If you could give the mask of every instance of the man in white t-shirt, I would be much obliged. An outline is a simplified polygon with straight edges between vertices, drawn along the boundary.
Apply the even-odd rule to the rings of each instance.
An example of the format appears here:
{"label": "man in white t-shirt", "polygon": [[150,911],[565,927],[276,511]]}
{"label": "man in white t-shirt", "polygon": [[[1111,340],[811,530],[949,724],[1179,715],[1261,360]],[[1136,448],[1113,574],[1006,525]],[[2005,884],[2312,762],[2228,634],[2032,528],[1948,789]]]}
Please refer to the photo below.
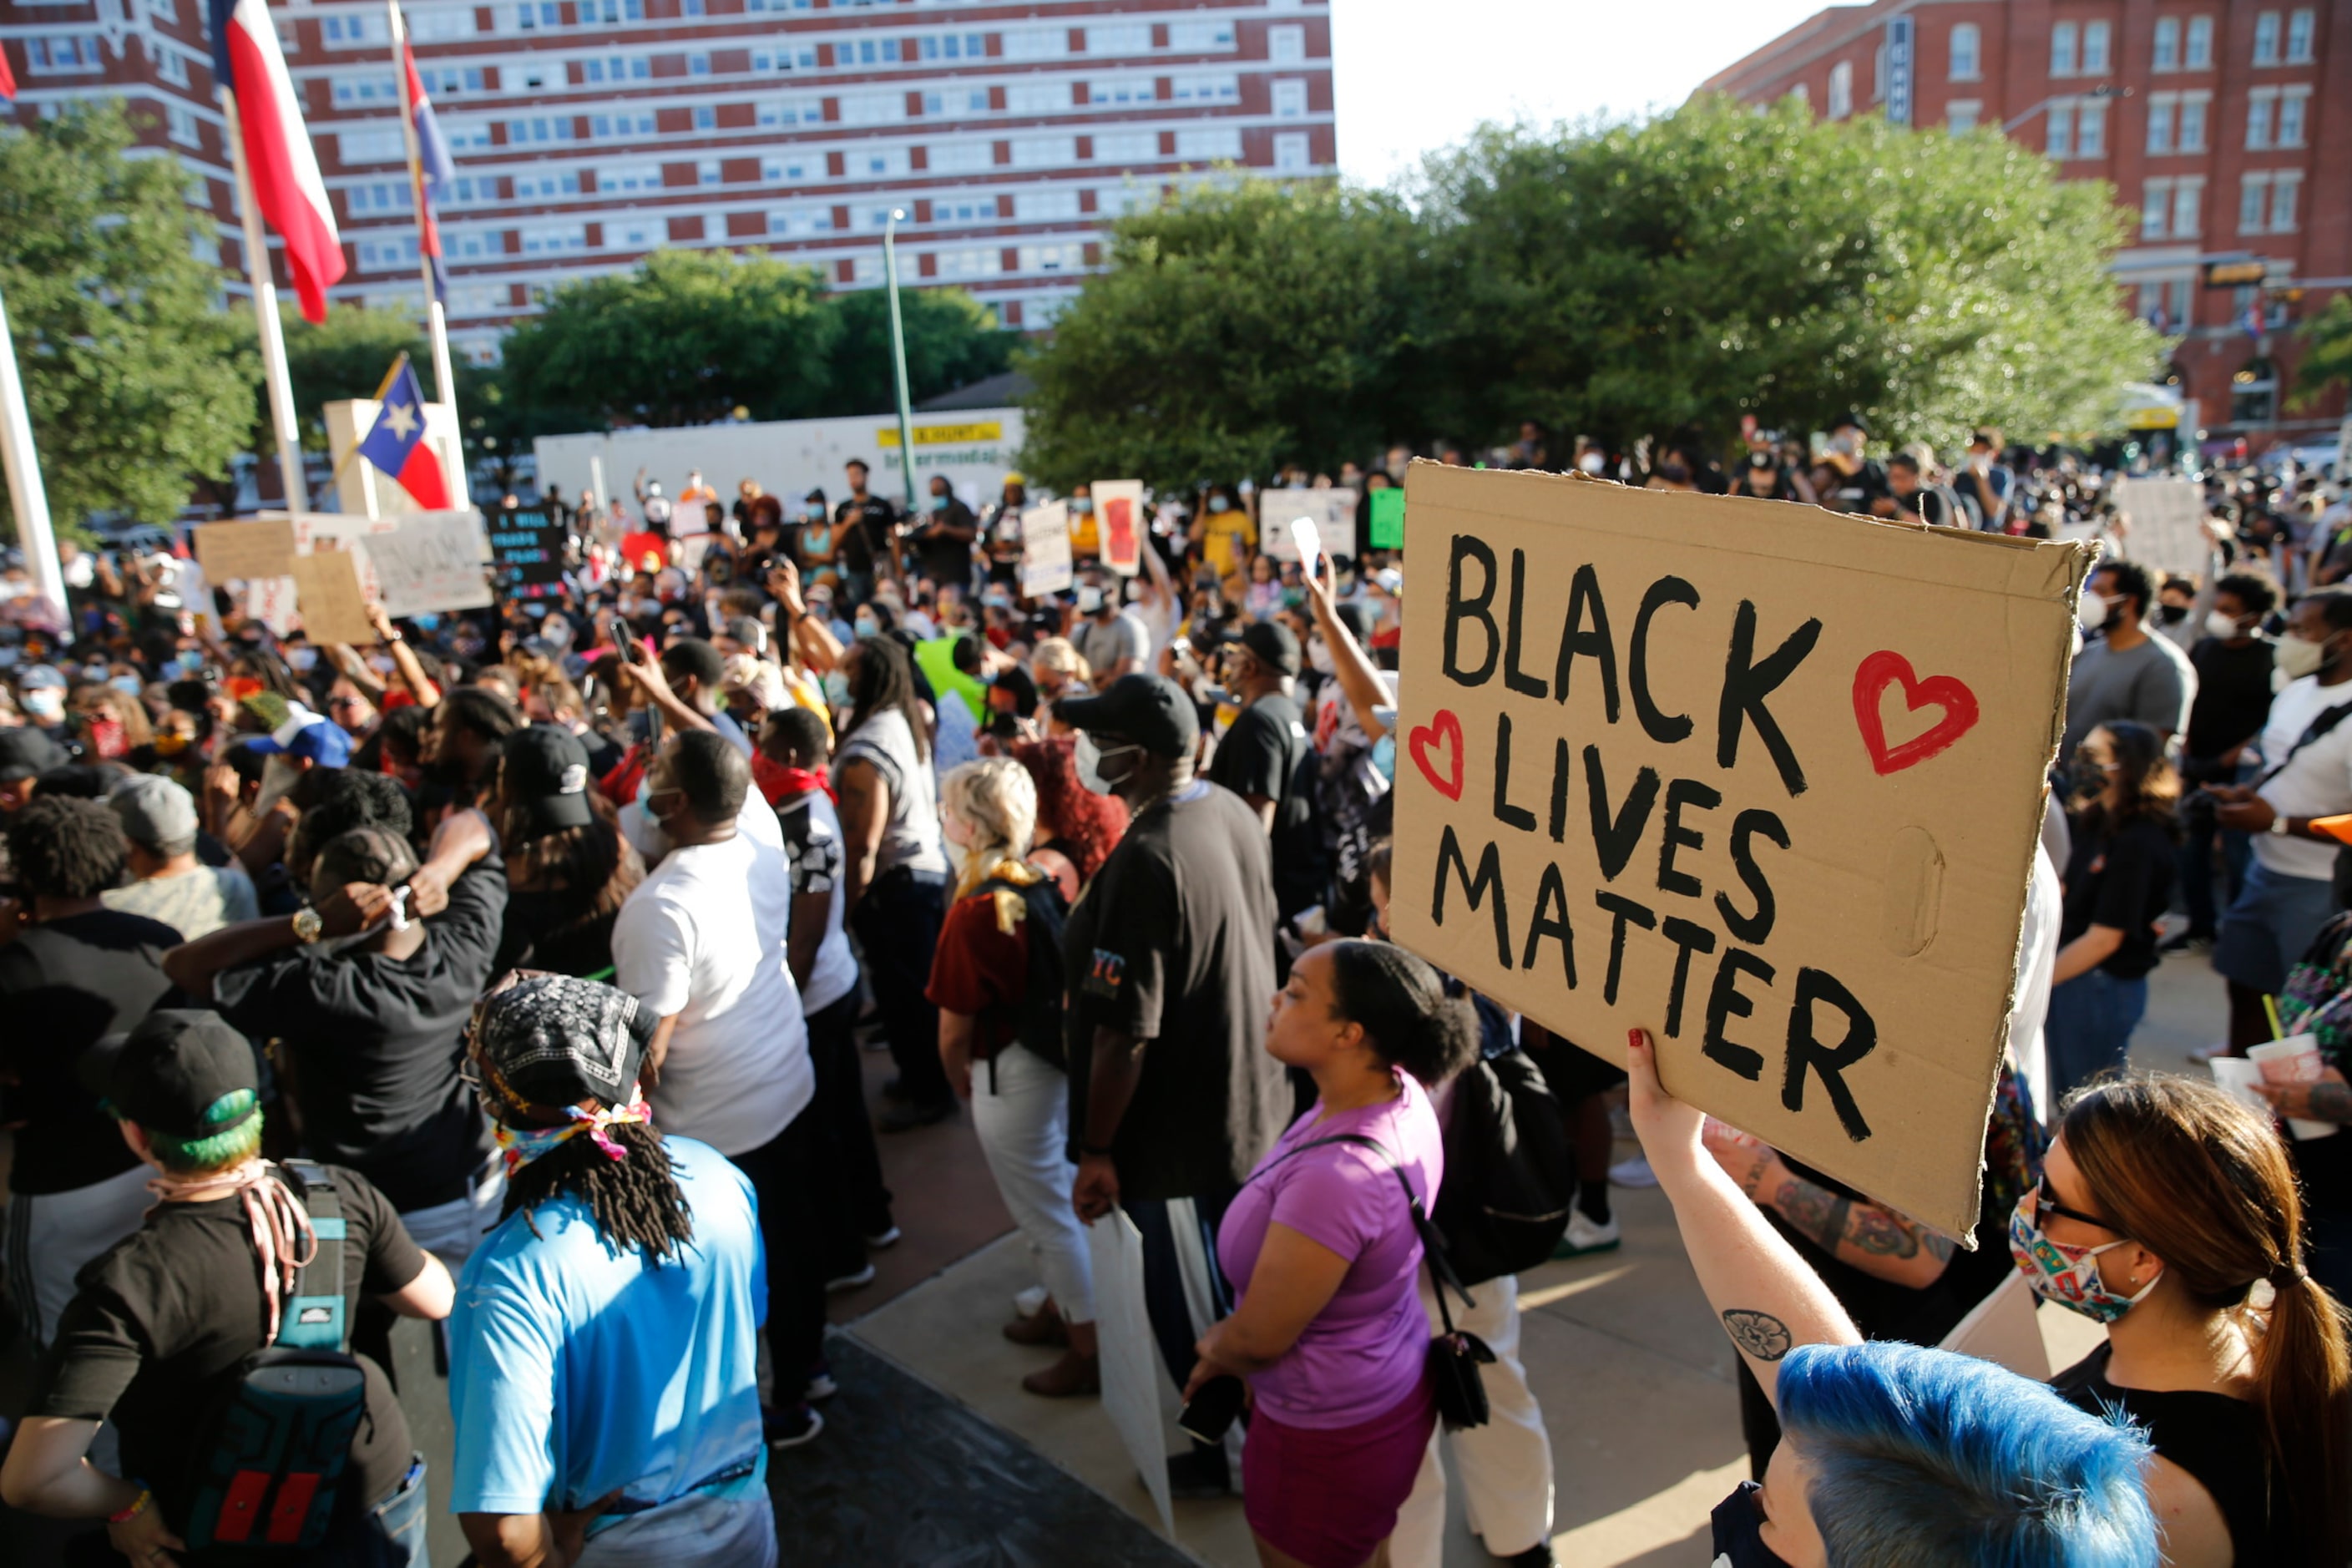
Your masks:
{"label": "man in white t-shirt", "polygon": [[2310,826],[2314,819],[2352,812],[2352,587],[2316,590],[2297,603],[2273,651],[2281,673],[2290,681],[2273,699],[2259,741],[2259,773],[2249,786],[2211,786],[2219,825],[2252,833],[2253,857],[2239,895],[2221,919],[2211,961],[2230,984],[2232,1047],[2239,1048],[2271,1038],[2262,998],[2281,989],[2288,972],[2337,908],[2331,885],[2338,844]]}
{"label": "man in white t-shirt", "polygon": [[855,1031],[860,1006],[858,962],[845,928],[845,847],[840,819],[826,778],[830,740],[824,719],[806,707],[788,706],[772,711],[761,731],[760,752],[772,768],[758,775],[781,825],[795,898],[788,955],[803,999],[815,1077],[815,1118],[825,1155],[815,1196],[824,1235],[824,1274],[828,1292],[857,1289],[875,1277],[867,1254],[898,1239],[866,1100]]}
{"label": "man in white t-shirt", "polygon": [[751,789],[750,765],[725,738],[709,729],[688,729],[666,738],[648,773],[645,807],[670,845],[656,869],[632,892],[616,920],[612,939],[616,985],[646,1004],[660,1022],[647,1052],[644,1088],[660,1129],[710,1143],[743,1171],[758,1194],[771,1296],[767,1330],[778,1390],[769,1438],[777,1447],[805,1440],[823,1425],[798,1394],[821,1375],[824,1298],[818,1221],[811,1195],[818,1160],[814,1077],[801,999],[787,959],[793,892],[781,830],[772,811],[744,808]]}

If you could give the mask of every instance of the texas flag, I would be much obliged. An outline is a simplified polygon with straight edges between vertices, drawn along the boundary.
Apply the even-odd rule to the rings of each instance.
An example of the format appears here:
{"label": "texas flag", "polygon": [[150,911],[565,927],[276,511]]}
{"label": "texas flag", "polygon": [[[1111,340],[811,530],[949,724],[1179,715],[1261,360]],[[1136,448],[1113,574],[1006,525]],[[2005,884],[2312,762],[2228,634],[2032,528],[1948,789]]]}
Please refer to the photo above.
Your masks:
{"label": "texas flag", "polygon": [[413,365],[404,353],[378,395],[382,406],[373,428],[355,450],[380,471],[394,478],[420,506],[428,510],[447,510],[455,504],[440,459],[425,437],[425,403]]}
{"label": "texas flag", "polygon": [[314,324],[324,321],[327,310],[326,289],[344,275],[345,263],[330,204],[266,0],[209,0],[215,80],[235,91],[245,156],[261,216],[281,237],[302,315]]}
{"label": "texas flag", "polygon": [[436,299],[446,303],[447,283],[436,219],[437,202],[455,182],[455,165],[406,41],[402,46],[404,87],[417,147],[416,199],[420,249],[428,261]]}

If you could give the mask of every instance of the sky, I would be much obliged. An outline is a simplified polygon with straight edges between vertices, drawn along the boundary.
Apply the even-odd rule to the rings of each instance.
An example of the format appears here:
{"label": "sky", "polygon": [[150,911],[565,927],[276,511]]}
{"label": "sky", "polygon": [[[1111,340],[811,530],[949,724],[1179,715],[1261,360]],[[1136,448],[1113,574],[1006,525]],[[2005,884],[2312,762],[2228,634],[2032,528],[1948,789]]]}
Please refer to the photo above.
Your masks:
{"label": "sky", "polygon": [[1332,0],[1339,153],[1343,174],[1351,180],[1380,184],[1417,165],[1423,154],[1460,141],[1481,121],[1528,118],[1542,124],[1603,112],[1618,117],[1678,105],[1704,79],[1817,11],[1830,0]]}

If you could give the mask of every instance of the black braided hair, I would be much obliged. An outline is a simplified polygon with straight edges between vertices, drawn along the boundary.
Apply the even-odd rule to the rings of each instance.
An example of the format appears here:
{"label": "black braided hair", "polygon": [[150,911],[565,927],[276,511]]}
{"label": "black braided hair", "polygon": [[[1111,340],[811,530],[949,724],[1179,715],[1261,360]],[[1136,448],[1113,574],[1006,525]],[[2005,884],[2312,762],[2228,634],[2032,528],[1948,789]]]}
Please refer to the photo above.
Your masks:
{"label": "black braided hair", "polygon": [[588,1135],[575,1137],[515,1172],[509,1181],[500,1218],[522,1212],[534,1236],[540,1236],[530,1211],[559,1195],[569,1193],[586,1205],[600,1234],[614,1251],[639,1248],[658,1266],[692,1239],[691,1208],[677,1184],[662,1137],[646,1124],[624,1122],[608,1127],[606,1136],[627,1151],[627,1158],[615,1162]]}

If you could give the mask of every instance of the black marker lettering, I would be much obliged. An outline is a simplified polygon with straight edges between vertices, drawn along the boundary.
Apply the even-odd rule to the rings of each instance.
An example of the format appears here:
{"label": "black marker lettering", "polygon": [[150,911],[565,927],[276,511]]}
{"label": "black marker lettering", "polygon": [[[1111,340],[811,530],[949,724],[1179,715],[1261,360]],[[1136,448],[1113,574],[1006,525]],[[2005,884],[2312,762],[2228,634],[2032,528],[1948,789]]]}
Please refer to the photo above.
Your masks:
{"label": "black marker lettering", "polygon": [[1707,953],[1714,952],[1717,942],[1715,933],[1707,927],[1672,915],[1664,919],[1662,928],[1664,935],[1676,945],[1677,951],[1664,1032],[1670,1037],[1678,1037],[1691,957],[1694,952]]}
{"label": "black marker lettering", "polygon": [[1730,1018],[1753,1016],[1753,1000],[1738,990],[1738,977],[1743,971],[1770,984],[1775,972],[1771,964],[1739,947],[1727,947],[1719,960],[1707,1005],[1703,1054],[1749,1082],[1759,1080],[1763,1059],[1759,1052],[1728,1040],[1723,1034],[1724,1026]]}
{"label": "black marker lettering", "polygon": [[1675,868],[1675,860],[1678,848],[1703,849],[1706,836],[1682,825],[1682,813],[1685,805],[1699,810],[1711,809],[1721,805],[1721,793],[1698,781],[1677,778],[1667,785],[1657,879],[1659,890],[1696,898],[1704,894],[1699,879]]}
{"label": "black marker lettering", "polygon": [[1572,932],[1568,916],[1567,898],[1562,877],[1556,864],[1547,864],[1539,885],[1538,898],[1521,962],[1521,968],[1533,972],[1540,942],[1547,937],[1556,938],[1559,945],[1564,984],[1571,990],[1577,986]]}
{"label": "black marker lettering", "polygon": [[[1587,563],[1579,567],[1574,576],[1557,661],[1553,694],[1556,700],[1564,703],[1569,695],[1573,659],[1580,656],[1592,658],[1599,667],[1605,718],[1611,724],[1618,721],[1620,707],[1616,658],[1604,605],[1593,565]],[[1589,610],[1591,629],[1584,629]]]}
{"label": "black marker lettering", "polygon": [[1549,835],[1557,844],[1564,841],[1570,767],[1570,752],[1568,741],[1563,737],[1555,740],[1555,754],[1549,816]]}
{"label": "black marker lettering", "polygon": [[1453,825],[1447,824],[1443,829],[1438,851],[1432,909],[1432,921],[1441,927],[1444,924],[1445,877],[1449,862],[1463,884],[1469,909],[1475,912],[1491,894],[1499,964],[1507,971],[1512,965],[1505,894],[1496,844],[1490,841],[1485,846],[1475,877],[1471,872],[1458,843]]}
{"label": "black marker lettering", "polygon": [[1507,626],[1507,650],[1505,658],[1505,681],[1507,688],[1515,692],[1539,699],[1548,693],[1543,679],[1527,675],[1519,668],[1522,642],[1525,551],[1515,548],[1511,553],[1509,602]]}
{"label": "black marker lettering", "polygon": [[[1844,1131],[1856,1143],[1869,1139],[1872,1132],[1842,1075],[1875,1047],[1874,1022],[1845,985],[1823,972],[1801,967],[1798,973],[1789,1027],[1782,1099],[1784,1107],[1794,1112],[1802,1110],[1805,1077],[1809,1071],[1818,1074]],[[1833,1047],[1824,1045],[1814,1029],[1815,1003],[1825,1003],[1844,1014],[1847,1023],[1843,1038]]]}
{"label": "black marker lettering", "polygon": [[1774,813],[1760,809],[1748,809],[1736,816],[1729,840],[1729,850],[1736,872],[1756,900],[1757,908],[1754,916],[1740,916],[1724,892],[1717,893],[1714,905],[1735,939],[1753,946],[1761,946],[1769,938],[1775,921],[1776,906],[1773,892],[1753,854],[1753,839],[1760,836],[1785,850],[1791,846],[1788,831]]}
{"label": "black marker lettering", "polygon": [[1686,581],[1669,575],[1656,580],[1645,595],[1637,616],[1628,659],[1628,683],[1635,712],[1647,735],[1662,743],[1675,743],[1689,736],[1695,725],[1687,715],[1665,715],[1654,703],[1648,684],[1648,638],[1654,614],[1670,603],[1695,608],[1701,603],[1697,590]]}
{"label": "black marker lettering", "polygon": [[1817,644],[1822,625],[1818,618],[1807,620],[1789,636],[1775,651],[1759,663],[1754,660],[1757,613],[1752,602],[1742,600],[1737,613],[1718,713],[1717,764],[1727,771],[1734,766],[1743,719],[1752,723],[1780,772],[1784,786],[1792,797],[1802,794],[1807,786],[1803,772],[1781,729],[1764,704],[1764,699],[1787,680]]}
{"label": "black marker lettering", "polygon": [[[1443,667],[1445,676],[1463,686],[1475,688],[1491,679],[1500,650],[1500,641],[1490,607],[1496,585],[1496,560],[1491,548],[1473,536],[1459,533],[1454,537],[1449,568]],[[1475,620],[1486,630],[1485,656],[1475,670],[1465,670],[1459,659],[1459,639],[1463,621]],[[1484,569],[1484,585],[1474,598],[1464,595],[1464,567],[1466,561],[1476,561]]]}
{"label": "black marker lettering", "polygon": [[1535,816],[1528,809],[1509,805],[1507,798],[1509,783],[1513,726],[1509,712],[1502,712],[1497,717],[1493,800],[1493,814],[1496,819],[1506,826],[1532,832],[1536,825]]}
{"label": "black marker lettering", "polygon": [[1592,835],[1604,880],[1613,880],[1627,864],[1644,830],[1659,793],[1660,778],[1654,768],[1641,769],[1624,801],[1612,818],[1609,806],[1604,773],[1598,746],[1588,744],[1583,752],[1588,786]]}
{"label": "black marker lettering", "polygon": [[1595,893],[1596,904],[1612,915],[1612,931],[1609,961],[1605,977],[1603,1001],[1611,1005],[1616,1002],[1620,984],[1627,926],[1629,921],[1649,931],[1656,928],[1656,916],[1651,910],[1631,900],[1605,891]]}

